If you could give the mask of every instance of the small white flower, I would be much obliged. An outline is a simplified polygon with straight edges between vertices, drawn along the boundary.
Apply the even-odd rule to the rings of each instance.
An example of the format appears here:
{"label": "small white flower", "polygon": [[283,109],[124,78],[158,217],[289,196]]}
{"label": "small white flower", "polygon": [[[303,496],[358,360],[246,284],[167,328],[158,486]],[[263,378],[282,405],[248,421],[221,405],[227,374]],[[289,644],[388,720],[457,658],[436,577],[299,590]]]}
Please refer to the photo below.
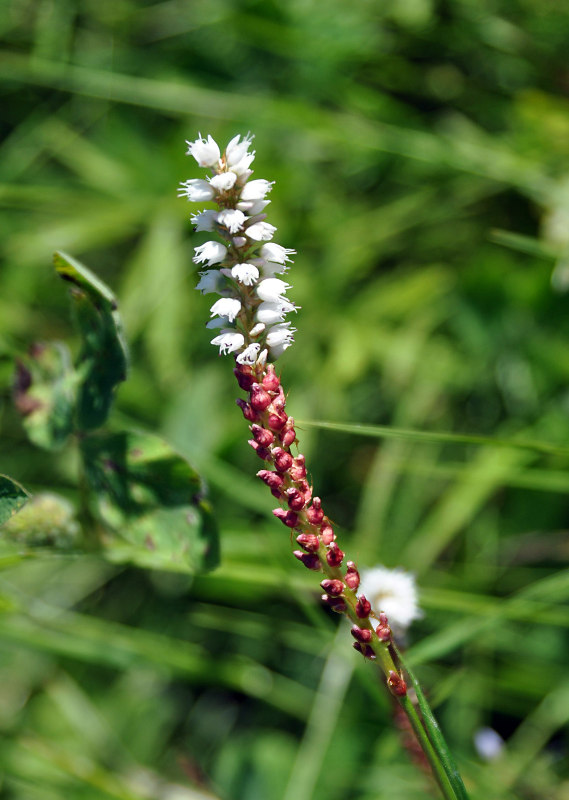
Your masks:
{"label": "small white flower", "polygon": [[258,179],[246,183],[242,188],[240,196],[241,201],[249,201],[264,200],[266,194],[272,190],[273,183],[263,179]]}
{"label": "small white flower", "polygon": [[230,330],[222,332],[222,333],[211,340],[211,344],[220,347],[220,354],[227,354],[239,350],[243,347],[245,340],[243,335],[237,332]]}
{"label": "small white flower", "polygon": [[248,237],[256,241],[269,241],[277,229],[276,227],[266,222],[258,222],[247,228],[245,232]]}
{"label": "small white flower", "polygon": [[236,163],[232,164],[230,167],[231,171],[235,173],[239,178],[247,174],[252,174],[249,168],[255,157],[255,152],[252,153],[248,153]]}
{"label": "small white flower", "polygon": [[214,197],[215,193],[212,187],[206,180],[200,179],[191,179],[182,183],[181,184],[178,190],[178,196],[181,197],[186,196],[190,202],[201,202],[210,200]]}
{"label": "small white flower", "polygon": [[278,302],[285,298],[281,297],[291,286],[284,281],[276,278],[268,278],[261,281],[256,288],[256,293],[261,300],[268,302]]}
{"label": "small white flower", "polygon": [[214,229],[215,222],[216,220],[217,212],[213,210],[204,210],[204,211],[191,215],[191,222],[194,224],[196,232],[203,232],[201,231],[212,232]]}
{"label": "small white flower", "polygon": [[293,341],[294,337],[293,335],[296,329],[290,327],[290,322],[277,324],[272,327],[267,335],[266,340],[267,345],[272,348],[287,343],[287,347]]}
{"label": "small white flower", "polygon": [[223,172],[212,177],[209,181],[210,186],[214,188],[216,191],[221,192],[230,190],[235,184],[237,177],[234,172]]}
{"label": "small white flower", "polygon": [[232,234],[237,233],[242,228],[246,218],[244,213],[242,211],[234,209],[225,209],[217,213],[217,223],[225,227]]}
{"label": "small white flower", "polygon": [[260,350],[260,344],[254,343],[248,346],[238,357],[237,355],[236,361],[241,364],[253,365],[256,361]]}
{"label": "small white flower", "polygon": [[221,298],[213,304],[210,310],[212,317],[216,315],[227,317],[229,322],[233,322],[235,318],[239,313],[241,309],[241,303],[238,299],[232,298]]}
{"label": "small white flower", "polygon": [[210,293],[220,293],[225,283],[222,276],[218,270],[212,270],[200,272],[200,280],[195,288],[204,295]]}
{"label": "small white flower", "polygon": [[193,142],[186,141],[188,148],[187,154],[193,156],[197,162],[199,166],[204,167],[214,166],[220,159],[220,151],[219,147],[213,138],[209,134],[207,140],[203,139],[201,136]]}
{"label": "small white flower", "polygon": [[257,323],[249,332],[249,336],[253,338],[254,338],[259,335],[264,331],[266,327],[265,324],[261,323]]}
{"label": "small white flower", "polygon": [[285,300],[282,300],[278,302],[263,302],[258,306],[255,317],[257,322],[261,322],[267,325],[272,325],[282,321],[285,314],[297,309],[292,303]]}
{"label": "small white flower", "polygon": [[241,283],[248,286],[255,284],[259,278],[259,272],[258,268],[251,264],[245,263],[234,265],[231,271],[232,277]]}
{"label": "small white flower", "polygon": [[286,262],[292,261],[288,256],[292,254],[296,254],[296,250],[282,247],[282,246],[272,242],[262,245],[260,252],[260,256],[266,261],[275,262],[282,264]]}
{"label": "small white flower", "polygon": [[265,347],[261,352],[257,359],[257,362],[258,366],[262,367],[265,365],[268,355],[268,351]]}
{"label": "small white flower", "polygon": [[413,621],[421,617],[422,613],[418,605],[418,597],[415,579],[413,575],[399,568],[391,569],[379,565],[373,568],[361,571],[361,578],[359,590],[370,601],[373,611],[378,615],[381,611],[386,614],[389,624],[396,635],[402,635]]}
{"label": "small white flower", "polygon": [[209,241],[195,248],[195,255],[193,258],[194,263],[202,263],[207,262],[208,267],[223,261],[227,254],[227,247],[216,241]]}
{"label": "small white flower", "polygon": [[253,137],[248,134],[241,142],[239,141],[241,137],[238,135],[231,139],[226,148],[225,153],[226,163],[228,167],[232,167],[237,164],[246,156]]}
{"label": "small white flower", "polygon": [[262,213],[265,208],[269,205],[271,201],[267,200],[250,200],[242,202],[243,201],[237,202],[237,208],[242,211],[247,213],[251,217],[256,215]]}

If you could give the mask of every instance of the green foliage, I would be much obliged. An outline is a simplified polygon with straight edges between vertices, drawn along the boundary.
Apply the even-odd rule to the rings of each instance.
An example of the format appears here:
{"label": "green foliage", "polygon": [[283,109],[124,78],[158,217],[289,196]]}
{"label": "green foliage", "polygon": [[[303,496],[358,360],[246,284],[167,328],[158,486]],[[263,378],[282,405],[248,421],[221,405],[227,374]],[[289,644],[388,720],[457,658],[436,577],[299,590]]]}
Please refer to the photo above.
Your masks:
{"label": "green foliage", "polygon": [[10,520],[25,504],[29,496],[25,489],[12,479],[4,475],[0,475],[0,525]]}

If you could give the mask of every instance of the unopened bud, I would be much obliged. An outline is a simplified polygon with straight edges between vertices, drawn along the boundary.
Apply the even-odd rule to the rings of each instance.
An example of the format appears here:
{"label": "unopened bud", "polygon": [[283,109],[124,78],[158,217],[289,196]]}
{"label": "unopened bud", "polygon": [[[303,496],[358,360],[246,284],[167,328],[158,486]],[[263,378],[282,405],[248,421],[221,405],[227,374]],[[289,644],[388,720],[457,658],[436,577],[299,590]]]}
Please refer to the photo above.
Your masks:
{"label": "unopened bud", "polygon": [[251,394],[250,403],[253,409],[257,411],[264,411],[271,403],[271,396],[264,390],[260,384],[254,383],[251,390]]}
{"label": "unopened bud", "polygon": [[312,501],[311,507],[307,509],[306,513],[308,519],[311,524],[318,525],[323,521],[324,517],[324,513],[321,506],[321,501],[319,497],[314,497]]}
{"label": "unopened bud", "polygon": [[286,491],[288,506],[295,511],[299,511],[303,509],[305,505],[305,501],[304,496],[297,488],[291,488]]}
{"label": "unopened bud", "polygon": [[293,463],[293,459],[291,455],[286,451],[281,448],[275,448],[273,451],[274,462],[276,469],[280,472],[284,472],[290,468]]}
{"label": "unopened bud", "polygon": [[266,460],[271,460],[271,452],[267,448],[262,446],[257,442],[253,439],[248,440],[249,445],[254,449],[256,453],[261,459]]}
{"label": "unopened bud", "polygon": [[362,643],[369,643],[372,638],[372,630],[365,628],[361,628],[355,625],[351,629],[351,633],[354,638],[358,641]]}
{"label": "unopened bud", "polygon": [[294,443],[296,439],[296,435],[294,427],[289,427],[285,432],[281,434],[280,438],[284,447],[290,447]]}
{"label": "unopened bud", "polygon": [[286,400],[282,386],[279,385],[278,389],[278,393],[276,397],[272,400],[272,406],[275,412],[279,414],[283,412],[286,404]]}
{"label": "unopened bud", "polygon": [[367,618],[369,616],[371,609],[371,604],[364,595],[360,595],[357,601],[355,609],[356,615],[361,619]]}
{"label": "unopened bud", "polygon": [[258,416],[256,412],[249,403],[238,397],[236,400],[237,405],[241,408],[244,418],[249,421],[253,422],[257,420]]}
{"label": "unopened bud", "polygon": [[335,542],[332,542],[329,547],[326,557],[327,563],[332,567],[339,567],[341,564],[344,557],[344,553],[343,553]]}
{"label": "unopened bud", "polygon": [[320,544],[319,537],[313,534],[300,533],[296,538],[297,543],[305,550],[310,553],[314,553],[318,551]]}
{"label": "unopened bud", "polygon": [[286,424],[288,418],[286,414],[282,414],[270,413],[268,417],[267,423],[269,428],[274,431],[280,431]]}
{"label": "unopened bud", "polygon": [[283,485],[284,481],[283,477],[277,473],[270,470],[260,470],[257,475],[269,488],[274,489],[279,489]]}
{"label": "unopened bud", "polygon": [[325,545],[330,545],[336,538],[332,527],[329,523],[325,523],[320,527],[320,532],[322,540]]}
{"label": "unopened bud", "polygon": [[357,591],[360,582],[360,578],[359,573],[353,561],[348,561],[346,574],[344,579],[346,583],[352,591]]}
{"label": "unopened bud", "polygon": [[338,579],[324,579],[320,585],[324,591],[333,596],[341,595],[345,587],[342,581]]}
{"label": "unopened bud", "polygon": [[293,551],[293,555],[300,561],[309,569],[316,571],[320,571],[320,562],[318,557],[316,554],[306,553],[299,551]]}
{"label": "unopened bud", "polygon": [[268,391],[277,391],[280,385],[280,381],[278,377],[275,372],[274,364],[269,364],[267,371],[262,381],[263,388]]}
{"label": "unopened bud", "polygon": [[381,642],[387,642],[391,640],[392,633],[390,626],[389,627],[387,616],[382,611],[379,615],[379,624],[376,628],[376,633]]}
{"label": "unopened bud", "polygon": [[304,479],[306,476],[306,472],[305,459],[304,455],[300,454],[294,459],[293,465],[290,470],[290,476],[292,480],[297,481]]}
{"label": "unopened bud", "polygon": [[395,671],[391,670],[388,677],[387,681],[387,685],[391,692],[396,696],[405,696],[407,693],[407,688],[405,680]]}
{"label": "unopened bud", "polygon": [[298,517],[296,513],[291,510],[286,511],[280,508],[278,508],[273,510],[273,514],[279,519],[288,527],[293,528],[298,524]]}
{"label": "unopened bud", "polygon": [[373,650],[369,644],[363,644],[357,641],[353,643],[353,647],[365,657],[371,660],[375,660],[376,656]]}
{"label": "unopened bud", "polygon": [[341,613],[345,611],[347,607],[345,601],[340,597],[334,597],[327,594],[322,594],[322,601],[328,605],[332,610],[338,613]]}
{"label": "unopened bud", "polygon": [[240,368],[235,368],[233,371],[239,385],[242,390],[249,391],[255,381],[255,380],[250,367],[244,365]]}
{"label": "unopened bud", "polygon": [[274,434],[270,431],[254,423],[251,427],[254,439],[262,446],[267,447],[274,442]]}

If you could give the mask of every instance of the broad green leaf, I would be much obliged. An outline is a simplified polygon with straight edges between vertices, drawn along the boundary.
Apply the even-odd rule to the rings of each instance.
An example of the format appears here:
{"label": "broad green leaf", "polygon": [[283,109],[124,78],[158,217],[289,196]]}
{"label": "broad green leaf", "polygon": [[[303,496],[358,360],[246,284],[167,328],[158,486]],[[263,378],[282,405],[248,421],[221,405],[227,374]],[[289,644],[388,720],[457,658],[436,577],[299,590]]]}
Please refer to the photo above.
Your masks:
{"label": "broad green leaf", "polygon": [[27,355],[18,360],[16,369],[14,393],[15,404],[23,419],[23,423],[29,437],[34,444],[46,449],[53,450],[61,448],[72,430],[76,391],[77,375],[72,368],[69,350],[65,344],[57,342],[34,344]]}
{"label": "broad green leaf", "polygon": [[5,475],[0,475],[0,526],[9,520],[24,506],[28,499],[29,495],[27,491],[18,483]]}
{"label": "broad green leaf", "polygon": [[75,259],[62,252],[55,252],[54,257],[54,266],[60,277],[71,284],[71,294],[76,320],[82,339],[82,345],[77,364],[82,379],[78,390],[77,425],[80,430],[90,430],[98,427],[104,423],[109,413],[116,386],[126,379],[128,362],[127,349],[117,308],[117,302],[110,289],[83,265]]}
{"label": "broad green leaf", "polygon": [[218,559],[217,532],[209,504],[203,497],[203,486],[200,477],[184,458],[173,451],[166,442],[156,436],[144,433],[124,432],[86,437],[81,445],[87,480],[91,491],[92,511],[106,528],[117,535],[104,542],[109,558],[119,561],[133,561],[141,566],[194,572],[215,567]]}

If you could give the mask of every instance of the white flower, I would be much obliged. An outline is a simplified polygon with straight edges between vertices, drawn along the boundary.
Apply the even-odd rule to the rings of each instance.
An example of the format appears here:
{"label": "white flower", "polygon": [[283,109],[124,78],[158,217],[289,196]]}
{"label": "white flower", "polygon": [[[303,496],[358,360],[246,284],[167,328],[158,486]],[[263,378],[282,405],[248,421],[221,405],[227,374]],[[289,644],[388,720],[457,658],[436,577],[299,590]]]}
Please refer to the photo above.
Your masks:
{"label": "white flower", "polygon": [[231,268],[231,273],[232,277],[241,283],[249,286],[255,284],[259,277],[259,270],[254,265],[246,263],[238,264]]}
{"label": "white flower", "polygon": [[256,321],[268,325],[272,325],[283,320],[285,314],[296,309],[296,307],[291,303],[285,300],[282,300],[278,302],[263,302],[258,306],[255,317]]}
{"label": "white flower", "polygon": [[264,301],[277,303],[283,299],[282,294],[292,287],[284,281],[276,278],[269,278],[261,281],[256,288],[256,292],[259,298]]}
{"label": "white flower", "polygon": [[217,214],[217,222],[226,228],[232,234],[237,232],[242,228],[246,218],[244,213],[242,211],[234,209],[224,209]]}
{"label": "white flower", "polygon": [[196,233],[204,231],[210,232],[214,230],[214,226],[217,216],[217,212],[213,210],[204,210],[204,211],[196,213],[191,216],[191,221],[195,226]]}
{"label": "white flower", "polygon": [[275,324],[269,331],[266,338],[266,344],[272,348],[280,346],[284,344],[287,346],[293,341],[294,337],[293,335],[296,329],[290,327],[290,322]]}
{"label": "white flower", "polygon": [[200,272],[200,280],[195,288],[204,295],[210,293],[220,293],[220,291],[223,287],[225,283],[222,276],[218,270],[212,270]]}
{"label": "white flower", "polygon": [[237,355],[236,361],[241,364],[253,365],[256,361],[260,350],[260,344],[254,343],[248,346],[238,357]]}
{"label": "white flower", "polygon": [[248,134],[240,143],[240,135],[235,136],[227,145],[225,153],[226,163],[229,168],[236,165],[246,156],[253,137]]}
{"label": "white flower", "polygon": [[276,227],[265,222],[258,222],[247,228],[245,232],[248,237],[256,241],[266,241],[270,240],[277,229]]}
{"label": "white flower", "polygon": [[190,180],[183,182],[178,190],[178,197],[186,196],[191,202],[201,202],[211,200],[214,196],[215,192],[211,186],[206,180],[200,179],[190,179]]}
{"label": "white flower", "polygon": [[242,202],[241,201],[237,203],[237,208],[242,211],[247,213],[250,216],[254,216],[263,212],[267,205],[269,205],[271,201],[267,200],[252,200],[248,201]]}
{"label": "white flower", "polygon": [[199,166],[204,167],[214,166],[220,159],[220,148],[210,134],[206,141],[201,136],[193,142],[186,141],[188,148],[187,154],[193,156],[197,162]]}
{"label": "white flower", "polygon": [[244,336],[237,332],[230,330],[226,330],[211,340],[211,344],[220,347],[220,354],[227,354],[238,350],[242,348],[244,344]]}
{"label": "white flower", "polygon": [[216,241],[209,241],[195,248],[195,255],[193,258],[194,263],[202,263],[206,262],[209,267],[224,260],[227,254],[227,247]]}
{"label": "white flower", "polygon": [[276,262],[282,264],[291,260],[288,255],[297,253],[294,249],[285,248],[275,243],[271,242],[261,246],[260,255],[265,261]]}
{"label": "white flower", "polygon": [[265,330],[266,326],[266,325],[262,323],[258,323],[249,331],[249,335],[252,339],[259,335]]}
{"label": "white flower", "polygon": [[370,602],[373,610],[378,616],[380,612],[385,612],[389,624],[396,635],[402,635],[412,622],[421,617],[422,613],[418,605],[418,597],[415,579],[413,575],[399,568],[391,569],[379,565],[373,568],[361,571],[361,578],[359,590]]}
{"label": "white flower", "polygon": [[221,192],[229,190],[233,187],[236,181],[237,177],[234,172],[223,172],[212,177],[209,181],[210,186],[214,188],[216,191]]}
{"label": "white flower", "polygon": [[241,201],[247,201],[264,200],[266,194],[272,190],[273,183],[263,179],[258,179],[246,183],[243,187],[240,196]]}
{"label": "white flower", "polygon": [[232,164],[230,167],[231,171],[235,173],[238,177],[247,176],[247,178],[249,174],[252,174],[249,168],[255,157],[255,152],[251,153],[248,153],[236,163]]}
{"label": "white flower", "polygon": [[229,322],[233,322],[235,318],[239,313],[241,309],[241,303],[238,299],[232,298],[221,298],[213,304],[210,310],[212,317],[216,315],[227,317]]}

